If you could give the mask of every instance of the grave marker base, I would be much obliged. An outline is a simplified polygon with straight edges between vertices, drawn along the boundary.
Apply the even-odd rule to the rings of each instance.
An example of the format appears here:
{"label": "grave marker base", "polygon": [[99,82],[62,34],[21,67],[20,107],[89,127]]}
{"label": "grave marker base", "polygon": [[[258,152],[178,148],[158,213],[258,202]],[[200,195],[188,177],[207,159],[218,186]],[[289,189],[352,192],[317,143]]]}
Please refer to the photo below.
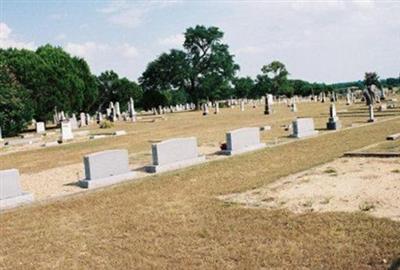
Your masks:
{"label": "grave marker base", "polygon": [[259,143],[261,144],[253,145],[237,150],[222,150],[221,149],[220,154],[224,155],[228,155],[230,156],[240,154],[257,150],[267,147],[265,143]]}
{"label": "grave marker base", "polygon": [[205,162],[206,161],[205,156],[200,156],[195,158],[171,163],[170,164],[158,165],[149,165],[145,167],[145,170],[150,173],[156,173],[163,172],[180,169],[201,163]]}
{"label": "grave marker base", "polygon": [[32,194],[30,193],[24,193],[21,195],[16,197],[8,198],[1,200],[0,201],[0,210],[8,209],[11,208],[16,207],[21,205],[30,203],[34,201],[34,198]]}
{"label": "grave marker base", "polygon": [[118,183],[126,181],[131,180],[136,177],[136,173],[134,172],[128,172],[128,173],[111,176],[97,179],[87,180],[89,179],[84,179],[79,181],[79,186],[83,188],[89,188],[87,189],[95,188],[112,185]]}

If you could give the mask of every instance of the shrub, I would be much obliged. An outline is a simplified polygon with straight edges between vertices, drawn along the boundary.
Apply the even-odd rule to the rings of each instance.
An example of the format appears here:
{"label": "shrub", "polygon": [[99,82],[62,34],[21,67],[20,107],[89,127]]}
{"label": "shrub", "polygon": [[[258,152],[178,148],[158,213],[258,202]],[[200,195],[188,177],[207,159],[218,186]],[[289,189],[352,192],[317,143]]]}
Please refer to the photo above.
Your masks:
{"label": "shrub", "polygon": [[99,127],[103,129],[112,128],[114,126],[112,122],[108,120],[104,120],[100,122]]}

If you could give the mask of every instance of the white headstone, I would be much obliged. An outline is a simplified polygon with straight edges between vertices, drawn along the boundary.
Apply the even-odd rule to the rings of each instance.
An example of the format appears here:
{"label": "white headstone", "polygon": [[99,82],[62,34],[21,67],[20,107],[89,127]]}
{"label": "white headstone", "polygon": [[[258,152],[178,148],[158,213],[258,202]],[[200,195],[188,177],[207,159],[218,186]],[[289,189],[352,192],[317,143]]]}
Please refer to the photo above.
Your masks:
{"label": "white headstone", "polygon": [[370,104],[368,108],[369,112],[369,117],[368,122],[375,122],[374,112],[374,108],[372,104]]}
{"label": "white headstone", "polygon": [[36,122],[36,133],[45,133],[45,123],[43,122]]}
{"label": "white headstone", "polygon": [[209,104],[205,103],[203,105],[203,114],[204,116],[209,114],[208,105]]}
{"label": "white headstone", "polygon": [[80,115],[80,126],[82,127],[87,125],[86,118],[86,117],[85,113],[81,112]]}
{"label": "white headstone", "polygon": [[62,122],[61,125],[61,141],[63,142],[68,140],[72,140],[74,138],[72,130],[71,123],[69,122]]}
{"label": "white headstone", "polygon": [[219,113],[219,103],[217,100],[215,103],[215,109],[214,113],[217,114]]}

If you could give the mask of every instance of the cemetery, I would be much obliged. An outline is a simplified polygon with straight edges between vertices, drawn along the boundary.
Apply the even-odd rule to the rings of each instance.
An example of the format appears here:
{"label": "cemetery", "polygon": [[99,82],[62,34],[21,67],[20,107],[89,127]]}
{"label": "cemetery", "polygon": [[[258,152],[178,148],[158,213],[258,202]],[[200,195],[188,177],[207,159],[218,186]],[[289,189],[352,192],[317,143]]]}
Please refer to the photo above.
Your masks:
{"label": "cemetery", "polygon": [[[392,18],[390,28],[383,19],[373,21],[376,27],[366,24],[374,18],[382,18],[381,9],[375,2],[361,10],[359,6],[366,3],[330,3],[326,7],[319,3],[213,2],[213,12],[201,2],[176,1],[136,1],[64,2],[13,3],[5,1],[3,8],[7,22],[0,21],[0,269],[400,269],[400,77],[393,61],[398,49],[380,34],[395,36],[396,20]],[[228,34],[218,27],[198,24],[181,29],[181,25],[206,18],[221,22]],[[28,29],[35,41],[24,43],[20,29]],[[343,23],[353,31],[341,36],[335,28]],[[27,14],[28,21],[7,19],[29,11],[37,17]],[[73,31],[61,31],[63,23],[73,22]],[[176,26],[183,33],[163,37]],[[191,7],[176,17],[177,9]],[[390,15],[395,8],[382,10]],[[330,17],[323,14],[336,10]],[[352,20],[342,19],[342,13]],[[325,26],[315,31],[319,23]]]}
{"label": "cemetery", "polygon": [[[115,198],[120,211],[124,211],[121,203],[137,210],[136,216],[146,221],[144,209],[140,210],[140,201],[151,193],[159,192],[158,198],[172,199],[181,207],[187,204],[184,194],[193,192],[194,206],[207,198],[220,200],[211,204],[205,201],[207,211],[214,211],[224,204],[233,204],[231,209],[268,209],[272,211],[286,209],[295,214],[343,212],[352,213],[362,212],[372,217],[385,218],[398,222],[400,217],[400,209],[396,203],[399,199],[397,168],[400,164],[397,159],[340,157],[347,151],[361,149],[365,152],[400,152],[396,135],[399,131],[400,115],[396,115],[398,106],[375,114],[376,122],[371,123],[369,109],[361,100],[348,105],[343,97],[334,103],[305,99],[296,101],[298,110],[294,113],[284,100],[273,102],[273,114],[265,114],[264,106],[254,107],[251,101],[241,102],[235,107],[219,108],[218,113],[205,115],[203,110],[189,110],[183,113],[165,113],[162,121],[147,121],[154,117],[142,112],[137,112],[135,122],[116,120],[112,128],[104,131],[94,122],[73,130],[68,122],[62,124],[59,131],[55,128],[44,131],[51,134],[24,133],[24,138],[4,138],[2,142],[37,139],[41,142],[29,143],[25,146],[5,144],[0,149],[1,172],[8,174],[7,168],[14,168],[16,183],[14,188],[15,195],[0,200],[4,212],[0,217],[2,224],[8,224],[4,218],[20,211],[27,213],[56,205],[76,205],[81,211],[103,196]],[[47,136],[62,139],[56,144],[48,148],[41,145]],[[99,186],[99,191],[86,196],[72,197],[66,195],[81,194]],[[341,128],[332,130],[329,123],[338,122],[340,117]],[[255,171],[268,173],[267,177],[259,178],[251,173]],[[372,190],[368,187],[378,178],[381,184]],[[169,211],[161,200],[153,206]],[[229,180],[236,174],[241,176],[235,180]],[[96,211],[98,206],[92,205],[90,211]],[[159,176],[154,179],[149,177],[155,173]],[[40,225],[42,221],[36,220],[35,224]],[[21,210],[14,208],[26,205]],[[291,217],[284,214],[281,218]],[[228,157],[241,153],[236,157]]]}

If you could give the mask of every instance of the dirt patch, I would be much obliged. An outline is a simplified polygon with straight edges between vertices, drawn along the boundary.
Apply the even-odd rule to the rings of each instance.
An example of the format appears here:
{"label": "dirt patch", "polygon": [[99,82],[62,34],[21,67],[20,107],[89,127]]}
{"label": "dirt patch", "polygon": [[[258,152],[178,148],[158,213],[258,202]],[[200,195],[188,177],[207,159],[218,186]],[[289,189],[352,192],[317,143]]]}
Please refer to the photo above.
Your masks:
{"label": "dirt patch", "polygon": [[296,213],[314,212],[326,212],[339,211],[350,212],[361,211],[377,217],[386,217],[396,221],[400,221],[400,159],[358,158],[342,158],[306,171],[288,176],[262,188],[249,191],[244,193],[227,195],[219,198],[229,201],[242,204],[247,207],[260,207],[272,209],[277,208],[285,208]]}

